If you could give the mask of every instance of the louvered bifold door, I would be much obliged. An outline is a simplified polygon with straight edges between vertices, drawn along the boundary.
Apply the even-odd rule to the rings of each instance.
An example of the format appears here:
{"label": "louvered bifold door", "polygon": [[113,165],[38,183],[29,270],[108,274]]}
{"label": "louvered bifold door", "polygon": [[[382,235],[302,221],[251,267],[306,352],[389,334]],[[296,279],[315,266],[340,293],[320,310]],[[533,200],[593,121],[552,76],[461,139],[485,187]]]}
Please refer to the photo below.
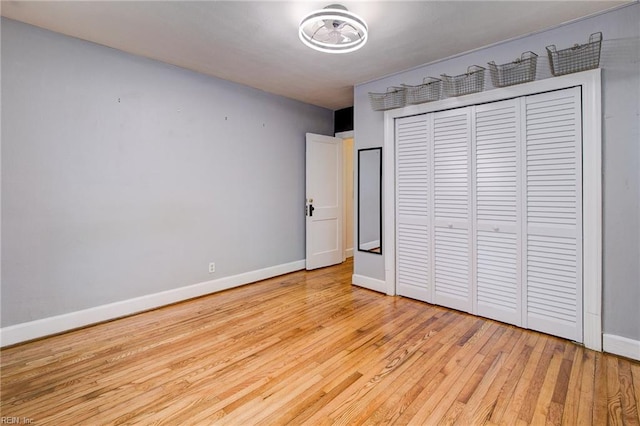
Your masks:
{"label": "louvered bifold door", "polygon": [[430,196],[431,179],[429,117],[428,115],[396,119],[396,227],[396,266],[397,294],[424,301],[431,302],[431,255]]}
{"label": "louvered bifold door", "polygon": [[526,193],[525,205],[526,227],[526,241],[523,248],[526,265],[526,319],[528,328],[582,342],[582,230],[581,95],[579,87],[525,97],[526,144],[523,154],[525,161]]}
{"label": "louvered bifold door", "polygon": [[433,210],[434,220],[433,224],[434,280],[434,303],[468,312],[472,311],[471,294],[471,218],[472,214],[471,193],[471,108],[463,108],[433,113]]}
{"label": "louvered bifold door", "polygon": [[520,100],[516,99],[476,106],[474,114],[475,119],[473,152],[474,156],[475,206],[475,311],[478,315],[517,325],[522,325],[521,228],[520,148],[521,134]]}

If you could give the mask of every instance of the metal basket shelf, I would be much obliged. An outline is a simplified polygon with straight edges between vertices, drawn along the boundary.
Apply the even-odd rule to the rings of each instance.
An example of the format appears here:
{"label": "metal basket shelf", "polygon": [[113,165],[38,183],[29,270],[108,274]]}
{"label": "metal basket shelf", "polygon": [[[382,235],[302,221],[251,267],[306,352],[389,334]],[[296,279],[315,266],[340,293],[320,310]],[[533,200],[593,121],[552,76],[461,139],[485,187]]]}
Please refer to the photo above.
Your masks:
{"label": "metal basket shelf", "polygon": [[375,93],[369,92],[369,97],[372,109],[375,111],[383,111],[391,109],[398,108],[405,106],[406,100],[406,87],[392,87],[387,89],[387,93]]}
{"label": "metal basket shelf", "polygon": [[443,87],[447,96],[459,96],[473,93],[480,92],[484,89],[484,74],[485,68],[477,65],[473,65],[468,67],[466,74],[455,76],[449,76],[445,74],[442,74]]}
{"label": "metal basket shelf", "polygon": [[494,61],[488,63],[493,87],[505,87],[535,80],[538,55],[533,52],[529,51],[522,53],[520,58],[508,64],[496,65]]}
{"label": "metal basket shelf", "polygon": [[434,101],[440,99],[442,88],[442,80],[431,77],[427,77],[423,79],[423,84],[415,86],[403,84],[402,86],[406,89],[406,104],[419,104]]}
{"label": "metal basket shelf", "polygon": [[573,47],[557,50],[555,45],[551,45],[546,47],[550,64],[551,72],[554,76],[558,76],[597,68],[599,67],[602,39],[602,32],[598,32],[590,35],[588,43],[584,44],[575,44]]}

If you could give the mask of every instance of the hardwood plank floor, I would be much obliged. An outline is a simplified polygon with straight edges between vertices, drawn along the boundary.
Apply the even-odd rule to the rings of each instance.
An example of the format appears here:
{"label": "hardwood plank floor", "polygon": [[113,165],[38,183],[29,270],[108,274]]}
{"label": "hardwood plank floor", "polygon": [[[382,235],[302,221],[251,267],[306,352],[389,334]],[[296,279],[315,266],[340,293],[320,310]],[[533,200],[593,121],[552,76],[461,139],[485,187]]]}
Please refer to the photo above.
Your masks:
{"label": "hardwood plank floor", "polygon": [[91,327],[1,350],[1,412],[3,419],[17,417],[21,423],[66,425],[87,424],[216,424],[225,425],[426,424],[494,424],[640,425],[640,362],[594,352],[564,340],[404,298],[386,296],[350,285],[352,262],[311,272],[303,271]]}

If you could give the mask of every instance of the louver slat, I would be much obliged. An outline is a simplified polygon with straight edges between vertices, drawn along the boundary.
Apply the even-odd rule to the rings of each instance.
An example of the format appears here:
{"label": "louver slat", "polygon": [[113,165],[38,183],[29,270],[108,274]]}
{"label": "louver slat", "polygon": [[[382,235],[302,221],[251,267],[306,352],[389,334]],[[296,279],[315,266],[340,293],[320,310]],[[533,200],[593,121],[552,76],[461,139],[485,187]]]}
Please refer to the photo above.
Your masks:
{"label": "louver slat", "polygon": [[525,162],[527,235],[525,244],[526,256],[527,303],[526,310],[528,327],[537,330],[582,342],[582,251],[581,242],[582,222],[581,129],[580,92],[578,88],[574,88],[552,93],[526,97],[526,146],[524,156]]}
{"label": "louver slat", "polygon": [[469,117],[466,110],[455,113],[434,113],[434,146],[433,150],[434,162],[434,211],[436,219],[449,219],[468,220],[470,207],[469,191],[470,187],[469,176],[469,159],[468,153],[470,144],[469,135]]}
{"label": "louver slat", "polygon": [[468,231],[464,229],[452,229],[435,227],[435,277],[436,303],[451,307],[456,309],[467,310],[468,308],[466,304],[470,297],[469,286],[470,281],[469,272],[470,266],[469,261],[468,238]]}
{"label": "louver slat", "polygon": [[431,183],[429,165],[429,128],[427,116],[421,116],[404,118],[396,120],[396,210],[397,214],[396,243],[397,247],[396,276],[398,294],[425,301],[430,301],[430,250],[431,238],[429,226],[429,189]]}

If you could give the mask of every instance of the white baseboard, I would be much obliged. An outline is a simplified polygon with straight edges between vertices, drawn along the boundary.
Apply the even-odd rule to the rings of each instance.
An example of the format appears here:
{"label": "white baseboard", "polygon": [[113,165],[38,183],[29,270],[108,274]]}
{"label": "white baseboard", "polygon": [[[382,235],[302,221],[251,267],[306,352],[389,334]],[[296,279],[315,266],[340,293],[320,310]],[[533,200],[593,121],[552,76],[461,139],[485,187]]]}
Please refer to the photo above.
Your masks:
{"label": "white baseboard", "polygon": [[352,276],[352,284],[372,290],[386,294],[387,290],[386,289],[386,282],[382,280],[375,279],[370,277],[354,274]]}
{"label": "white baseboard", "polygon": [[156,308],[178,302],[251,283],[300,270],[305,268],[305,259],[294,262],[288,263],[227,277],[220,278],[187,286],[152,294],[69,313],[0,328],[0,347],[14,344],[58,333]]}
{"label": "white baseboard", "polygon": [[370,250],[375,249],[380,247],[380,240],[376,240],[372,241],[360,244],[360,246],[359,246],[361,250]]}
{"label": "white baseboard", "polygon": [[603,351],[640,361],[640,341],[627,338],[615,335],[607,334],[603,334]]}
{"label": "white baseboard", "polygon": [[354,253],[353,248],[349,248],[345,250],[345,258],[353,257]]}

